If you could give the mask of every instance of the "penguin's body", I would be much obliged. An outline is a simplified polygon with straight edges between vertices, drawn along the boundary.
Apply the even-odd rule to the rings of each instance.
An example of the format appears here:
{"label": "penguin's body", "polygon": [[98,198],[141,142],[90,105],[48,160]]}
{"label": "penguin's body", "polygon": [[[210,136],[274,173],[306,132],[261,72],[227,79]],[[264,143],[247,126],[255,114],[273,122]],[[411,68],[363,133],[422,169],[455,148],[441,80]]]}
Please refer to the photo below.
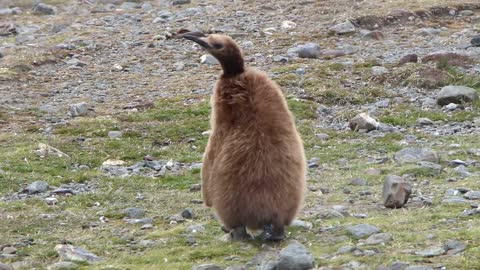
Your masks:
{"label": "penguin's body", "polygon": [[185,37],[198,43],[219,60],[222,65],[224,73],[216,84],[212,98],[211,132],[203,159],[202,176],[203,197],[206,205],[213,208],[226,228],[232,231],[233,237],[245,235],[245,227],[252,229],[264,229],[269,240],[280,240],[284,238],[284,226],[289,225],[297,214],[303,202],[305,186],[306,165],[302,141],[296,130],[293,116],[289,110],[285,99],[278,85],[268,78],[267,74],[252,68],[245,68],[241,51],[230,37],[218,35],[211,35],[206,38],[186,35]]}

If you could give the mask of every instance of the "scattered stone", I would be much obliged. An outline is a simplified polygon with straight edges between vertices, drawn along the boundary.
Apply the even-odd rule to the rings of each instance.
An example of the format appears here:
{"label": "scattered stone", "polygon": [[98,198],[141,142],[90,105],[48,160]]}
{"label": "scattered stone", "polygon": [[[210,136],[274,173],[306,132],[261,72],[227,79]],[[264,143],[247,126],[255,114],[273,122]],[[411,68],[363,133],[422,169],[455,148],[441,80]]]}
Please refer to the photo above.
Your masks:
{"label": "scattered stone", "polygon": [[441,203],[444,204],[457,204],[470,205],[471,203],[472,202],[462,197],[456,196],[450,196],[445,198],[444,198]]}
{"label": "scattered stone", "polygon": [[319,133],[314,135],[316,136],[316,137],[321,140],[326,140],[330,139],[330,136],[327,134],[323,133]]}
{"label": "scattered stone", "polygon": [[416,54],[408,54],[404,56],[399,60],[398,66],[399,65],[403,65],[407,63],[417,63],[418,61],[418,55]]}
{"label": "scattered stone", "polygon": [[454,111],[458,109],[459,107],[459,105],[454,103],[450,103],[444,107],[447,111]]}
{"label": "scattered stone", "polygon": [[355,32],[355,26],[349,20],[345,21],[345,22],[337,24],[333,26],[328,29],[328,32],[332,34],[346,34]]}
{"label": "scattered stone", "polygon": [[475,13],[471,10],[463,10],[459,12],[459,15],[462,16],[473,16],[474,14]]}
{"label": "scattered stone", "polygon": [[135,9],[140,8],[139,4],[134,2],[132,2],[126,1],[128,2],[123,2],[120,6],[119,8],[122,9],[127,10],[131,10]]}
{"label": "scattered stone", "polygon": [[440,165],[436,163],[425,161],[421,161],[417,163],[420,169],[421,168],[426,173],[428,173],[432,175],[438,175],[442,173],[443,167]]}
{"label": "scattered stone", "polygon": [[472,59],[465,55],[452,52],[447,52],[442,51],[438,52],[435,52],[427,55],[422,58],[422,63],[424,63],[433,62],[442,64],[443,63],[447,63],[454,66],[466,67],[470,66],[473,61]]}
{"label": "scattered stone", "polygon": [[379,108],[388,108],[390,104],[390,100],[388,99],[384,99],[380,100],[376,102],[375,101],[375,106]]}
{"label": "scattered stone", "polygon": [[469,177],[473,175],[469,172],[469,171],[467,167],[463,165],[460,165],[456,167],[452,170],[458,174],[462,177]]}
{"label": "scattered stone", "polygon": [[58,199],[54,197],[48,197],[43,200],[45,201],[47,205],[56,205],[58,203]]}
{"label": "scattered stone", "polygon": [[321,54],[321,49],[319,45],[315,43],[305,43],[307,44],[296,47],[297,49],[296,54],[297,52],[298,57],[303,58],[318,58]]}
{"label": "scattered stone", "polygon": [[182,211],[181,216],[186,219],[194,219],[195,216],[193,210],[190,208],[186,208],[186,209]]}
{"label": "scattered stone", "polygon": [[384,34],[380,31],[377,30],[373,31],[368,31],[363,34],[363,38],[368,39],[379,40],[383,40],[384,38]]}
{"label": "scattered stone", "polygon": [[127,218],[134,219],[139,219],[144,217],[145,215],[145,210],[140,208],[134,207],[130,207],[125,209],[124,208],[123,212]]}
{"label": "scattered stone", "polygon": [[367,224],[359,224],[357,225],[348,227],[347,230],[350,234],[356,238],[364,238],[370,236],[370,235],[379,233],[379,229],[377,227]]}
{"label": "scattered stone", "polygon": [[192,270],[222,270],[223,268],[219,266],[212,264],[204,264],[202,265],[194,266],[193,265]]}
{"label": "scattered stone", "polygon": [[219,63],[217,59],[211,55],[207,54],[203,55],[202,54],[200,61],[202,64],[211,65],[218,65]]}
{"label": "scattered stone", "polygon": [[78,103],[69,105],[69,114],[72,118],[86,115],[88,111],[88,106],[86,102],[80,102],[82,103]]}
{"label": "scattered stone", "polygon": [[480,47],[480,36],[475,36],[477,37],[473,37],[470,41],[470,46],[468,47]]}
{"label": "scattered stone", "polygon": [[64,260],[82,262],[91,262],[89,263],[101,261],[102,259],[94,254],[82,248],[73,246],[68,244],[66,245],[61,244],[56,246],[55,245],[55,249],[59,255],[60,259]]}
{"label": "scattered stone", "polygon": [[141,9],[147,12],[153,10],[153,6],[150,2],[146,2],[141,5]]}
{"label": "scattered stone", "polygon": [[11,23],[0,23],[0,36],[5,36],[16,35],[18,32],[17,27],[15,24]]}
{"label": "scattered stone", "polygon": [[191,2],[191,0],[173,0],[172,3],[172,5],[181,5],[190,4]]}
{"label": "scattered stone", "polygon": [[78,267],[80,266],[73,262],[63,261],[59,262],[57,262],[47,267],[48,270],[74,270],[80,268]]}
{"label": "scattered stone", "polygon": [[368,185],[367,181],[365,179],[359,178],[354,178],[350,180],[350,184],[354,186],[364,186]]}
{"label": "scattered stone", "polygon": [[280,55],[274,55],[276,56],[272,56],[274,57],[272,58],[274,62],[279,62],[284,64],[288,62],[288,58]]}
{"label": "scattered stone", "polygon": [[386,68],[382,66],[373,66],[371,69],[373,75],[376,76],[381,76],[389,73],[389,70]]}
{"label": "scattered stone", "polygon": [[417,163],[421,161],[427,161],[437,163],[439,162],[439,158],[438,154],[434,151],[430,149],[424,148],[405,148],[395,153],[394,158],[395,161],[401,164],[410,163]]}
{"label": "scattered stone", "polygon": [[344,246],[342,247],[335,253],[340,254],[344,254],[352,252],[357,248],[354,246]]}
{"label": "scattered stone", "polygon": [[446,250],[445,251],[444,247],[434,247],[421,251],[416,252],[414,253],[418,256],[425,257],[432,257],[439,256],[445,254]]}
{"label": "scattered stone", "polygon": [[153,219],[151,218],[141,218],[137,219],[125,219],[126,223],[131,224],[151,224],[153,223]]}
{"label": "scattered stone", "polygon": [[437,97],[437,105],[443,106],[451,103],[460,104],[467,102],[472,102],[478,100],[479,96],[475,89],[463,86],[456,86],[450,85],[442,88],[440,92]]}
{"label": "scattered stone", "polygon": [[143,230],[151,229],[155,226],[153,224],[149,223],[142,225],[140,229]]}
{"label": "scattered stone", "polygon": [[379,234],[374,234],[370,236],[365,240],[365,244],[372,245],[374,245],[383,244],[392,240],[392,238],[391,234],[385,233],[377,233]]}
{"label": "scattered stone", "polygon": [[17,252],[17,248],[16,248],[12,246],[6,246],[8,247],[4,247],[2,250],[3,253],[6,254],[15,254]]}
{"label": "scattered stone", "polygon": [[364,130],[369,131],[377,129],[379,125],[379,123],[374,119],[367,114],[365,113],[360,113],[352,119],[350,120],[349,125],[350,129],[354,131]]}
{"label": "scattered stone", "polygon": [[417,35],[424,36],[432,36],[440,34],[442,31],[441,29],[431,28],[432,27],[429,27],[425,28],[421,28],[414,31],[413,33]]}
{"label": "scattered stone", "polygon": [[35,14],[46,15],[55,15],[57,12],[57,8],[51,5],[49,5],[42,3],[38,3],[33,7],[33,11]]}
{"label": "scattered stone", "polygon": [[34,194],[46,192],[49,188],[49,184],[43,181],[35,181],[28,185],[24,192],[26,192],[29,194]]}
{"label": "scattered stone", "polygon": [[480,200],[480,191],[469,191],[464,194],[464,197],[470,200]]}
{"label": "scattered stone", "polygon": [[276,270],[302,270],[313,269],[315,260],[313,256],[303,245],[298,242],[294,241],[286,247],[280,251],[277,265]]}
{"label": "scattered stone", "polygon": [[202,186],[201,184],[194,184],[190,185],[189,191],[190,190],[192,192],[196,191],[200,191]]}
{"label": "scattered stone", "polygon": [[56,48],[64,50],[75,50],[76,48],[77,47],[73,44],[67,43],[68,44],[61,43],[63,44],[59,44],[55,46]]}
{"label": "scattered stone", "polygon": [[187,235],[186,237],[186,241],[188,245],[192,245],[196,244],[196,240],[195,236],[191,235]]}
{"label": "scattered stone", "polygon": [[290,225],[292,227],[296,227],[303,228],[309,230],[311,230],[313,227],[312,223],[296,219],[292,221]]}
{"label": "scattered stone", "polygon": [[123,134],[122,133],[121,131],[109,131],[108,133],[108,137],[113,139],[120,138],[121,138]]}
{"label": "scattered stone", "polygon": [[46,144],[40,143],[39,143],[38,147],[40,148],[33,151],[39,156],[43,158],[47,156],[66,157],[68,158],[69,156],[61,151],[53,147]]}
{"label": "scattered stone", "polygon": [[11,8],[0,8],[0,16],[5,16],[21,14],[22,12],[22,10],[18,7],[15,7]]}
{"label": "scattered stone", "polygon": [[405,268],[403,269],[405,270],[433,270],[433,268],[428,266],[418,265],[411,265],[413,266],[409,266]]}
{"label": "scattered stone", "polygon": [[281,26],[282,29],[291,29],[296,28],[297,24],[296,23],[291,21],[285,20],[286,21],[282,21]]}
{"label": "scattered stone", "polygon": [[458,159],[454,159],[456,160],[452,160],[448,162],[448,165],[454,167],[461,165],[466,166],[467,164],[466,162]]}
{"label": "scattered stone", "polygon": [[9,265],[1,263],[0,264],[0,270],[14,270],[14,268]]}
{"label": "scattered stone", "polygon": [[472,209],[467,209],[462,212],[460,216],[465,217],[477,215],[480,215],[480,208],[476,208]]}
{"label": "scattered stone", "polygon": [[195,225],[190,225],[190,226],[186,228],[187,233],[193,234],[200,233],[204,232],[205,230],[205,228],[203,224],[193,224]]}
{"label": "scattered stone", "polygon": [[419,118],[416,120],[416,124],[422,126],[433,125],[434,123],[431,119],[427,118]]}
{"label": "scattered stone", "polygon": [[157,243],[153,240],[147,239],[143,240],[141,240],[138,244],[141,246],[146,247],[150,247],[155,245]]}
{"label": "scattered stone", "polygon": [[456,240],[448,240],[444,247],[444,248],[447,252],[447,255],[454,255],[463,252],[466,248],[466,244],[460,241]]}
{"label": "scattered stone", "polygon": [[344,56],[347,55],[347,52],[343,50],[326,50],[321,52],[321,57],[324,59],[331,59]]}

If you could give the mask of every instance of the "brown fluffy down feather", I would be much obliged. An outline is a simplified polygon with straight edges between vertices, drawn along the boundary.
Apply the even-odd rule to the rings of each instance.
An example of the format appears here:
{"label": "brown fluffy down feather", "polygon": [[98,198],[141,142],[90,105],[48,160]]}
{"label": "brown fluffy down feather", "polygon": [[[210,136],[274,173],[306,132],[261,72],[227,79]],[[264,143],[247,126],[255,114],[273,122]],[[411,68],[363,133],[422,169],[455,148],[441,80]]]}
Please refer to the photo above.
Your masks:
{"label": "brown fluffy down feather", "polygon": [[[222,43],[225,47],[220,52],[209,50],[221,63],[225,72],[215,86],[212,98],[211,132],[203,159],[202,176],[202,187],[205,204],[213,208],[226,228],[230,229],[242,226],[252,229],[259,229],[268,224],[283,226],[291,223],[301,207],[305,190],[306,165],[302,141],[296,130],[294,120],[279,86],[269,78],[265,73],[252,68],[243,68],[243,60],[241,51],[232,39],[225,36],[211,35],[206,39],[211,43]],[[228,63],[240,63],[241,67],[229,67]],[[242,59],[230,59],[230,57],[238,57]],[[240,71],[228,73],[228,70]]]}

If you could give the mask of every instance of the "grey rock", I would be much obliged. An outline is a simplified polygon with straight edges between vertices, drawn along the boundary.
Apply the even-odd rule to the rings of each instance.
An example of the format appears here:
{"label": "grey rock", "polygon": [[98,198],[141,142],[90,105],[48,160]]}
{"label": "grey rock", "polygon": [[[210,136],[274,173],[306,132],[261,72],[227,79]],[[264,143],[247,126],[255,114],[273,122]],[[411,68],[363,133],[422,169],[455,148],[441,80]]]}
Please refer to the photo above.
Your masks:
{"label": "grey rock", "polygon": [[459,107],[459,105],[454,103],[451,103],[447,104],[444,108],[448,111],[454,111],[458,109]]}
{"label": "grey rock", "polygon": [[480,191],[468,191],[468,192],[464,194],[464,197],[471,200],[480,200]]}
{"label": "grey rock", "polygon": [[73,262],[63,261],[59,262],[57,262],[47,267],[48,270],[71,270],[78,269],[79,267],[79,265]]}
{"label": "grey rock", "polygon": [[153,240],[147,239],[146,240],[142,240],[138,243],[140,246],[147,247],[151,247],[155,245],[157,243]]}
{"label": "grey rock", "polygon": [[390,104],[390,100],[388,99],[384,99],[380,100],[376,102],[375,101],[375,106],[379,108],[388,108]]}
{"label": "grey rock", "polygon": [[33,7],[33,11],[35,14],[48,15],[55,15],[57,12],[57,8],[51,5],[49,5],[42,3],[38,3]]}
{"label": "grey rock", "polygon": [[475,13],[471,10],[463,10],[459,12],[459,15],[464,16],[473,16]]}
{"label": "grey rock", "polygon": [[247,270],[246,266],[240,265],[233,265],[235,266],[230,266],[225,269],[226,270]]}
{"label": "grey rock", "polygon": [[201,184],[192,184],[189,189],[191,192],[196,191],[200,191],[202,186]]}
{"label": "grey rock", "polygon": [[388,242],[392,240],[392,238],[391,234],[385,233],[377,233],[379,234],[374,234],[370,236],[365,240],[365,244],[371,245],[375,245],[382,244]]}
{"label": "grey rock", "polygon": [[367,31],[362,33],[364,39],[381,40],[385,39],[384,38],[384,34],[380,31],[376,30],[374,31]]}
{"label": "grey rock", "polygon": [[153,24],[160,23],[165,23],[169,22],[165,19],[160,17],[155,17],[157,18],[154,18],[152,22]]}
{"label": "grey rock", "polygon": [[376,76],[381,76],[389,73],[389,70],[387,68],[380,66],[373,66],[371,69],[373,75]]}
{"label": "grey rock", "polygon": [[71,66],[80,67],[82,67],[88,65],[84,62],[76,58],[72,58],[68,60],[67,59],[66,64],[67,64]]}
{"label": "grey rock", "polygon": [[131,207],[124,209],[123,212],[124,213],[126,217],[133,219],[139,219],[144,217],[145,215],[145,210],[140,208],[134,207]]}
{"label": "grey rock", "polygon": [[340,34],[346,34],[355,32],[355,26],[349,20],[345,21],[345,22],[337,24],[329,28],[328,31],[329,33]]}
{"label": "grey rock", "polygon": [[205,228],[203,224],[193,224],[195,225],[190,225],[190,226],[186,228],[187,233],[193,234],[200,233],[204,232],[205,230]]}
{"label": "grey rock", "polygon": [[298,68],[295,70],[295,74],[300,75],[298,76],[302,76],[306,74],[306,72],[305,68],[300,68],[302,67]]}
{"label": "grey rock", "polygon": [[411,265],[413,266],[409,266],[405,268],[403,269],[405,270],[433,270],[433,268],[428,266],[418,265]]}
{"label": "grey rock", "polygon": [[292,227],[297,227],[309,230],[311,230],[313,226],[312,223],[304,221],[297,219],[296,219],[292,221],[290,225]]}
{"label": "grey rock", "polygon": [[272,58],[274,62],[287,63],[289,59],[287,58],[289,57],[285,57],[280,55],[274,55],[276,56],[272,56],[274,57]]}
{"label": "grey rock", "polygon": [[475,89],[469,87],[461,86],[456,86],[450,85],[442,88],[437,97],[437,105],[443,106],[451,103],[460,104],[464,102],[472,102],[478,100],[479,96]]}
{"label": "grey rock", "polygon": [[423,126],[432,125],[434,124],[434,122],[428,118],[419,118],[416,120],[416,124],[419,125]]}
{"label": "grey rock", "polygon": [[148,12],[149,11],[153,10],[153,6],[150,2],[146,2],[141,5],[141,9]]}
{"label": "grey rock", "polygon": [[186,219],[193,219],[195,216],[193,210],[191,208],[187,208],[182,211],[181,216]]}
{"label": "grey rock", "polygon": [[357,186],[366,186],[368,184],[366,180],[361,178],[354,178],[350,180],[350,185]]}
{"label": "grey rock", "polygon": [[448,165],[451,166],[455,167],[461,165],[465,166],[468,164],[465,161],[457,159],[453,160],[452,160],[448,162]]}
{"label": "grey rock", "polygon": [[439,162],[439,158],[438,154],[434,151],[430,149],[422,148],[405,148],[395,153],[394,158],[395,161],[401,164],[408,163],[417,163],[421,161],[425,161],[437,163]]}
{"label": "grey rock", "polygon": [[219,64],[218,60],[214,57],[208,54],[204,54],[206,55],[202,55],[200,61],[202,64],[211,65],[217,65]]}
{"label": "grey rock", "polygon": [[59,255],[60,259],[64,260],[82,262],[97,262],[102,260],[101,258],[90,252],[82,248],[73,246],[71,245],[65,245],[61,244],[56,246],[55,245],[55,249]]}
{"label": "grey rock", "polygon": [[191,0],[173,0],[172,3],[172,5],[179,5],[190,4],[191,2]]}
{"label": "grey rock", "polygon": [[446,251],[444,247],[434,247],[424,250],[415,252],[415,253],[417,256],[426,257],[432,257],[439,256],[445,254]]}
{"label": "grey rock", "polygon": [[78,103],[69,105],[69,114],[71,117],[75,117],[82,116],[86,115],[88,111],[88,106],[86,102],[80,102],[82,103]]}
{"label": "grey rock", "polygon": [[403,65],[407,63],[417,63],[418,61],[418,55],[416,54],[408,54],[404,56],[399,60],[398,66],[399,65]]}
{"label": "grey rock", "polygon": [[8,247],[4,247],[2,250],[3,253],[6,254],[15,254],[17,252],[17,248],[16,248],[12,246],[6,246]]}
{"label": "grey rock", "polygon": [[137,219],[126,219],[126,222],[129,224],[151,224],[153,223],[153,219],[151,218],[141,218]]}
{"label": "grey rock", "polygon": [[463,165],[460,165],[456,167],[452,170],[458,174],[463,177],[469,177],[473,175],[469,172],[469,171],[467,167]]}
{"label": "grey rock", "polygon": [[315,261],[313,255],[300,243],[295,241],[290,244],[286,247],[280,251],[276,270],[302,270],[313,269]]}
{"label": "grey rock", "polygon": [[373,234],[379,233],[379,229],[377,227],[367,224],[359,224],[357,225],[348,227],[347,230],[350,234],[351,234],[356,238],[364,238],[369,236]]}
{"label": "grey rock", "polygon": [[342,247],[335,253],[340,254],[344,254],[352,252],[357,248],[354,246],[344,246]]}
{"label": "grey rock", "polygon": [[43,181],[36,181],[30,184],[29,184],[25,190],[28,194],[33,194],[46,192],[49,188],[49,184]]}
{"label": "grey rock", "polygon": [[442,30],[429,27],[425,28],[421,28],[414,31],[413,33],[420,36],[432,36],[440,34],[442,31]]}
{"label": "grey rock", "polygon": [[302,45],[298,47],[297,55],[301,58],[317,58],[319,57],[321,53],[321,49],[319,45],[315,43],[307,43],[304,45]]}
{"label": "grey rock", "polygon": [[456,196],[450,196],[445,198],[444,198],[441,203],[444,204],[461,204],[470,205],[471,203],[472,202],[462,197]]}
{"label": "grey rock", "polygon": [[397,262],[399,261],[393,263],[385,270],[401,270],[405,269],[408,265],[408,263],[400,262]]}
{"label": "grey rock", "polygon": [[64,50],[75,50],[76,48],[77,47],[73,44],[67,43],[61,43],[63,44],[59,44],[55,46],[56,48]]}
{"label": "grey rock", "polygon": [[15,269],[11,266],[3,263],[0,263],[0,270],[13,270]]}
{"label": "grey rock", "polygon": [[316,137],[321,140],[326,140],[330,139],[330,136],[327,134],[323,133],[319,133],[314,135],[316,136]]}
{"label": "grey rock", "polygon": [[480,208],[476,208],[472,209],[467,209],[463,211],[460,215],[460,216],[464,217],[480,215]]}
{"label": "grey rock", "polygon": [[21,14],[22,12],[22,10],[21,9],[17,7],[12,7],[14,8],[1,8],[0,11],[0,16],[5,16]]}
{"label": "grey rock", "polygon": [[193,266],[192,269],[193,270],[222,270],[223,268],[214,264],[204,264],[202,265]]}
{"label": "grey rock", "polygon": [[190,235],[190,234],[186,236],[186,241],[188,245],[192,245],[196,244],[196,239],[194,235]]}
{"label": "grey rock", "polygon": [[122,137],[123,133],[120,131],[109,131],[108,133],[108,137],[113,139],[120,138]]}
{"label": "grey rock", "polygon": [[420,168],[429,173],[433,175],[438,175],[442,173],[443,167],[440,165],[436,163],[425,161],[421,161],[417,163],[419,167]]}
{"label": "grey rock", "polygon": [[452,255],[457,254],[463,252],[466,248],[466,244],[463,242],[456,240],[448,240],[444,247],[445,251],[446,250],[448,255]]}
{"label": "grey rock", "polygon": [[120,9],[128,10],[132,10],[135,9],[140,8],[140,5],[138,3],[132,2],[130,2],[126,1],[128,2],[124,2],[120,5]]}
{"label": "grey rock", "polygon": [[350,120],[349,125],[350,129],[355,131],[364,130],[370,131],[373,130],[377,129],[379,127],[379,123],[374,119],[367,114],[365,113],[361,113],[356,116]]}

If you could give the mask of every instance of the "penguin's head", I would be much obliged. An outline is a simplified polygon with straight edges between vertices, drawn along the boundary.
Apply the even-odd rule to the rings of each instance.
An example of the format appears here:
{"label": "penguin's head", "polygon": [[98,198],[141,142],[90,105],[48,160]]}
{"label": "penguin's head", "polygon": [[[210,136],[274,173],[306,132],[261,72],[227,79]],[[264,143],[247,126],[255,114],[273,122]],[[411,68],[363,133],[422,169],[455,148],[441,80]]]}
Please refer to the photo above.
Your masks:
{"label": "penguin's head", "polygon": [[202,33],[196,32],[191,32],[183,35],[184,38],[195,42],[217,59],[221,63],[225,75],[234,75],[243,72],[244,67],[244,63],[243,56],[241,50],[234,40],[230,36],[215,34],[211,34],[205,37]]}

